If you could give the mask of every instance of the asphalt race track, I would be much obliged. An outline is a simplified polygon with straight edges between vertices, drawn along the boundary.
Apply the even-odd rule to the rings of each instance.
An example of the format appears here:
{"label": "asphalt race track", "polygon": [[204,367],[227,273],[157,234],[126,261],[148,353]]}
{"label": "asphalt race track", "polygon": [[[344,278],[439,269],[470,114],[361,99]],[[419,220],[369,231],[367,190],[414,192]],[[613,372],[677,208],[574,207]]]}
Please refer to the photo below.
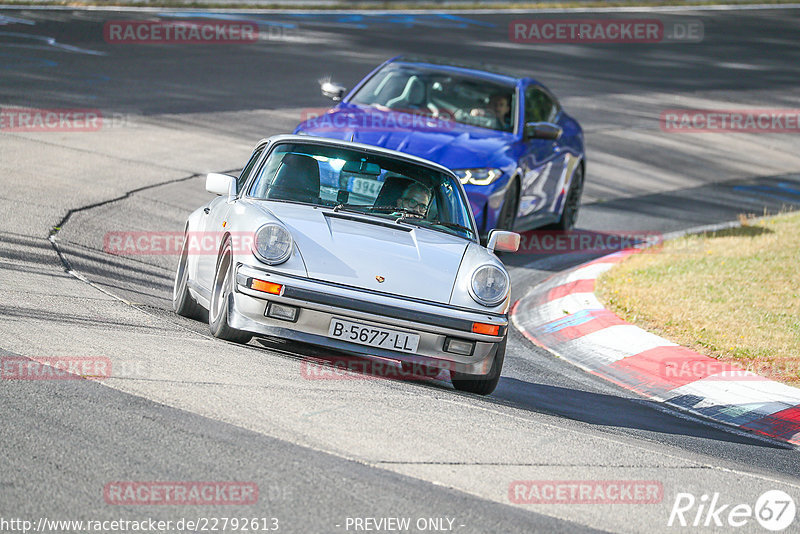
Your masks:
{"label": "asphalt race track", "polygon": [[[357,532],[353,518],[410,517],[413,532],[419,519],[440,518],[456,532],[581,532],[764,531],[753,517],[744,527],[667,526],[676,494],[719,495],[720,504],[753,504],[765,490],[780,489],[800,503],[800,455],[791,447],[671,411],[559,360],[512,331],[502,378],[496,393],[486,398],[455,392],[447,381],[370,380],[354,375],[342,380],[308,380],[302,370],[304,356],[329,357],[323,349],[272,340],[254,340],[244,347],[211,339],[206,325],[175,316],[170,310],[175,255],[113,256],[103,250],[107,232],[182,232],[185,216],[207,199],[202,174],[239,170],[258,139],[291,130],[310,109],[326,107],[316,81],[326,76],[350,87],[380,61],[398,54],[436,54],[528,69],[552,89],[584,126],[588,151],[587,184],[578,225],[585,230],[672,232],[736,220],[737,216],[798,208],[800,197],[777,184],[800,187],[800,157],[796,134],[665,133],[658,124],[664,109],[800,108],[800,49],[797,45],[800,9],[541,15],[554,18],[605,17],[657,18],[670,24],[701,20],[704,30],[702,42],[531,45],[509,42],[508,24],[520,14],[380,15],[328,14],[225,14],[258,23],[263,37],[256,44],[120,45],[103,41],[105,21],[177,16],[166,12],[0,9],[0,107],[98,109],[106,119],[100,131],[0,131],[0,356],[101,356],[110,358],[116,372],[104,381],[0,381],[0,518],[28,520],[191,519],[228,516],[277,518],[283,532]],[[112,481],[252,481],[260,487],[258,504],[242,506],[160,506],[107,504],[102,489]],[[516,480],[658,481],[664,488],[661,503],[513,505],[508,487]],[[511,266],[515,297],[552,274],[588,259],[584,256],[518,254],[502,258]],[[67,527],[50,532],[87,532]]]}

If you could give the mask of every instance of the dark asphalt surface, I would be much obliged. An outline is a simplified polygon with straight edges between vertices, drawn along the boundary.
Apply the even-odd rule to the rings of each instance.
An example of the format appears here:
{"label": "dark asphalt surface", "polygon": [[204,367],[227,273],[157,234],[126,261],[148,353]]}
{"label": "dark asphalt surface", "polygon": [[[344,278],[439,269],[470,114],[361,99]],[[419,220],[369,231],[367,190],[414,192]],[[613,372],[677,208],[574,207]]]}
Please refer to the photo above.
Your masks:
{"label": "dark asphalt surface", "polygon": [[[5,10],[0,13],[0,66],[0,104],[38,107],[89,107],[146,121],[171,113],[176,128],[216,129],[252,140],[285,131],[301,120],[301,109],[327,106],[315,81],[327,75],[350,87],[382,59],[403,53],[474,59],[534,70],[567,104],[586,129],[589,149],[588,195],[578,223],[581,228],[597,231],[643,230],[667,233],[735,219],[741,213],[758,214],[796,208],[800,199],[775,187],[778,182],[800,183],[798,174],[746,173],[712,151],[656,150],[635,138],[625,143],[605,130],[633,128],[673,104],[669,95],[694,95],[742,106],[790,107],[797,104],[796,83],[800,78],[799,9],[686,15],[704,21],[704,42],[648,45],[606,45],[510,46],[506,27],[516,14],[362,18],[339,15],[247,15],[261,24],[269,38],[255,46],[112,46],[102,41],[102,23],[109,19],[143,18],[142,14],[105,12]],[[585,526],[503,504],[284,440],[86,381],[44,384],[2,382],[0,400],[0,516],[87,518],[148,516],[174,520],[184,514],[221,515],[225,509],[113,508],[99,498],[107,480],[250,480],[258,482],[264,498],[241,515],[278,517],[289,532],[341,532],[345,517],[457,517],[463,532],[587,531]],[[457,394],[446,384],[386,383],[386,387],[406,395],[450,396],[476,407],[522,414],[572,432],[611,437],[619,443],[634,444],[797,485],[800,459],[796,450],[675,413],[588,374],[533,346],[513,331],[500,387],[489,399]],[[185,216],[207,198],[201,177],[186,177],[125,195],[111,194],[104,202],[70,203],[71,215],[42,213],[51,226],[60,225],[59,248],[68,265],[102,288],[129,301],[152,317],[156,327],[207,334],[206,326],[176,317],[168,310],[175,258],[167,256],[112,257],[102,251],[103,234],[116,230],[181,230]],[[592,156],[611,154],[647,168],[671,169],[692,185],[666,188],[647,175],[631,184],[609,175],[592,176]],[[516,255],[503,258],[511,267],[516,296],[553,273],[584,261],[586,257]],[[52,266],[57,259],[48,243],[2,228],[2,268],[13,270],[18,260]],[[321,350],[295,344],[253,343],[248,348],[255,358],[275,357],[290,362]],[[254,109],[274,111],[275,123],[225,121],[224,115]],[[43,316],[3,307],[0,314],[24,323]],[[1,158],[15,158],[0,138]],[[7,21],[9,17],[36,21],[35,25]],[[644,516],[632,530],[646,528],[649,520]],[[657,15],[664,20],[680,20],[685,15]],[[211,113],[206,124],[191,115]],[[664,530],[663,523],[652,523],[652,531]],[[731,64],[758,66],[755,72]],[[136,147],[116,147],[121,154]]]}
{"label": "dark asphalt surface", "polygon": [[[196,480],[199,472],[205,480],[255,482],[260,490],[258,504],[235,508],[236,517],[278,518],[281,532],[341,532],[347,517],[392,517],[399,513],[411,517],[453,517],[470,532],[525,532],[533,525],[541,532],[555,531],[590,532],[587,528],[494,503],[442,488],[432,491],[430,484],[265,436],[119,392],[85,380],[55,382],[42,389],[18,382],[4,386],[0,415],[3,421],[4,479],[10,471],[29,475],[1,486],[4,517],[38,518],[42,514],[51,519],[93,520],[106,517],[141,521],[143,507],[130,505],[108,506],[102,500],[104,485],[124,474],[126,480]],[[186,518],[231,516],[230,506],[185,507]],[[182,516],[169,507],[149,505],[145,515],[156,520],[177,520]],[[13,497],[24,494],[22,501]]]}

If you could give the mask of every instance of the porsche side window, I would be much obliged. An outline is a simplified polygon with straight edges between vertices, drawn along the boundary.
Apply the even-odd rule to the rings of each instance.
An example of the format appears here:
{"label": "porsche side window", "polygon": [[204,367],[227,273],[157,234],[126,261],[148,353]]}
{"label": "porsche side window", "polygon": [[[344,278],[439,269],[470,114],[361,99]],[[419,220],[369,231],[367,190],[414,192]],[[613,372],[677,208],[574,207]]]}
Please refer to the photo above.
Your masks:
{"label": "porsche side window", "polygon": [[241,172],[237,180],[237,193],[241,191],[247,181],[252,170],[258,160],[263,152],[266,145],[262,145],[256,149],[247,163]]}

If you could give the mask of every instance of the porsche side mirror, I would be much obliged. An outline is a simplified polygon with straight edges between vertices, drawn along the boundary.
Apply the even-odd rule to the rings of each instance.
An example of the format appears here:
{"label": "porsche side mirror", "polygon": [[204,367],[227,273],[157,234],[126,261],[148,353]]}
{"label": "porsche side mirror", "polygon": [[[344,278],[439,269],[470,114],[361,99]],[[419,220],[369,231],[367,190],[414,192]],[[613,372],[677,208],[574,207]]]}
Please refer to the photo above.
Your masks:
{"label": "porsche side mirror", "polygon": [[525,139],[533,139],[558,140],[561,136],[563,132],[562,128],[555,124],[546,122],[530,122],[525,124]]}
{"label": "porsche side mirror", "polygon": [[504,252],[514,252],[518,251],[520,244],[520,236],[518,233],[501,230],[491,230],[488,237],[487,249],[491,252],[497,251]]}
{"label": "porsche side mirror", "polygon": [[322,95],[327,97],[334,101],[340,101],[344,96],[346,92],[346,88],[343,86],[334,82],[328,81],[323,81],[320,85]]}
{"label": "porsche side mirror", "polygon": [[236,178],[230,175],[218,173],[209,173],[206,178],[206,190],[212,194],[221,195],[225,195],[230,197],[236,195]]}

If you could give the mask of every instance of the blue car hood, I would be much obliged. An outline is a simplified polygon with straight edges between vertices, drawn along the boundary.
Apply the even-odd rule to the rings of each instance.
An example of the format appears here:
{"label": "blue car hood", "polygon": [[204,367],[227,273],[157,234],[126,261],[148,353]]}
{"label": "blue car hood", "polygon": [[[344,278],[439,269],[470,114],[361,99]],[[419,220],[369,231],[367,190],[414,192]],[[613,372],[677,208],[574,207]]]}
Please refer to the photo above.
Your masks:
{"label": "blue car hood", "polygon": [[513,134],[413,114],[350,106],[337,108],[316,118],[310,119],[299,125],[296,131],[318,136],[359,142],[403,152],[430,160],[452,169],[493,166],[500,163],[514,140]]}

